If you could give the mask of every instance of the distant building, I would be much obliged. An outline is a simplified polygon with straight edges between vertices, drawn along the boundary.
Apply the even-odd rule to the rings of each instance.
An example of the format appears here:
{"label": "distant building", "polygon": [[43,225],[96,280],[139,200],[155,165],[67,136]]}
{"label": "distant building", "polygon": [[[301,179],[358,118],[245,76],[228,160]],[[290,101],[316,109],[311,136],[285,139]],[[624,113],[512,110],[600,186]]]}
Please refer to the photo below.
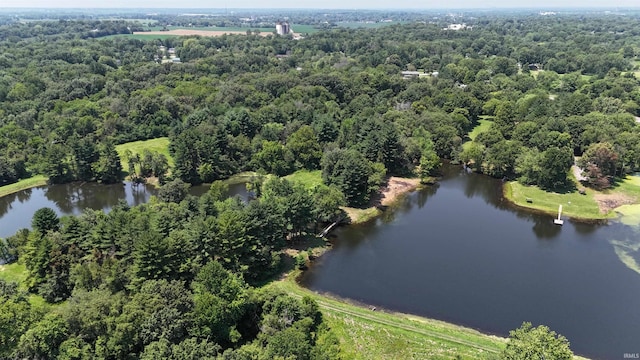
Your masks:
{"label": "distant building", "polygon": [[425,77],[437,76],[438,72],[433,71],[435,72],[430,73],[422,71],[401,71],[401,75],[402,75],[404,79],[420,78]]}
{"label": "distant building", "polygon": [[288,22],[277,22],[276,25],[276,33],[279,35],[286,35],[290,33],[292,31]]}
{"label": "distant building", "polygon": [[466,29],[467,27],[467,25],[465,24],[449,24],[446,29],[445,27],[443,30],[452,30],[456,31]]}

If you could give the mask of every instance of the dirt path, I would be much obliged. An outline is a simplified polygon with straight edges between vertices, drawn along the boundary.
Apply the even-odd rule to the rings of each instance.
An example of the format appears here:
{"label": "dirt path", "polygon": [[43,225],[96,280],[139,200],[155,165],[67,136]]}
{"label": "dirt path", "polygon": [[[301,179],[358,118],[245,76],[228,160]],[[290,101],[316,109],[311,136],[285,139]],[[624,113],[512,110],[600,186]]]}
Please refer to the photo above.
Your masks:
{"label": "dirt path", "polygon": [[571,169],[572,169],[574,175],[577,181],[581,182],[587,180],[587,178],[582,175],[582,170],[577,166],[576,165],[572,165]]}

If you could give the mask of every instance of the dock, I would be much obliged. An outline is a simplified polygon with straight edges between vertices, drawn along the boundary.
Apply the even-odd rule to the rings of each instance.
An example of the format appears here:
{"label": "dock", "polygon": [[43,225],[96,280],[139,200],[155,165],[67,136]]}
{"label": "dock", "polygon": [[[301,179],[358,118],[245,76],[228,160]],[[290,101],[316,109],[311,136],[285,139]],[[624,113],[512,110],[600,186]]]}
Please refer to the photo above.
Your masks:
{"label": "dock", "polygon": [[330,231],[342,221],[342,218],[341,218],[330,225],[324,229],[321,233],[317,235],[318,238],[322,238],[326,236]]}

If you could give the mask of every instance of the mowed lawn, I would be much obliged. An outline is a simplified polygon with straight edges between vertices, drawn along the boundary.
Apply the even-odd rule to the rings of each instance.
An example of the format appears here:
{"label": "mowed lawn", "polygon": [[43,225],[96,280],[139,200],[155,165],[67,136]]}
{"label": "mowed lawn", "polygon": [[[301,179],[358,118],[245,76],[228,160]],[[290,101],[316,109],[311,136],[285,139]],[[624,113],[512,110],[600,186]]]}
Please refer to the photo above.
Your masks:
{"label": "mowed lawn", "polygon": [[166,156],[170,166],[173,166],[174,162],[169,152],[169,140],[166,136],[161,138],[151,139],[142,141],[138,141],[121,144],[116,146],[116,150],[121,159],[122,168],[125,172],[128,167],[128,163],[123,154],[128,150],[133,154],[137,154],[142,155],[143,151],[146,150],[160,153]]}
{"label": "mowed lawn", "polygon": [[306,187],[304,188],[311,189],[322,184],[322,171],[320,170],[308,171],[310,170],[299,170],[294,173],[286,176],[285,175],[285,179],[290,180],[288,181],[300,183]]}
{"label": "mowed lawn", "polygon": [[0,197],[1,197],[24,190],[30,188],[46,185],[48,178],[43,175],[37,175],[30,178],[20,180],[18,182],[0,187]]}
{"label": "mowed lawn", "polygon": [[[563,205],[563,215],[584,219],[600,219],[608,217],[613,217],[613,214],[602,214],[597,203],[594,198],[596,191],[586,188],[586,195],[582,195],[577,191],[566,193],[547,192],[536,186],[530,186],[524,185],[516,181],[512,181],[504,184],[505,189],[504,192],[506,197],[517,205],[528,208],[535,209],[551,214],[557,214],[559,205]],[[528,198],[532,202],[527,202]]]}

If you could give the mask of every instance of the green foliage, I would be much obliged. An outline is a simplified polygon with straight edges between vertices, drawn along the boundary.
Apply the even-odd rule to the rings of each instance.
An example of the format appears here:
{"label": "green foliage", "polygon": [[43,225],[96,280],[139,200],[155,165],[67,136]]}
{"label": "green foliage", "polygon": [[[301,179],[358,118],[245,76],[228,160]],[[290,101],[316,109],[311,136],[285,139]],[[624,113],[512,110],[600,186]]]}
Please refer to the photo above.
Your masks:
{"label": "green foliage", "polygon": [[525,322],[520,328],[510,331],[509,341],[506,348],[501,355],[501,359],[510,360],[536,360],[544,358],[547,359],[573,359],[573,354],[569,347],[569,341],[563,336],[557,334],[546,326],[542,325],[534,328],[531,323]]}
{"label": "green foliage", "polygon": [[251,161],[256,170],[260,170],[280,176],[288,175],[293,169],[293,154],[289,148],[284,146],[278,142],[272,141],[263,141],[261,147],[262,147],[261,151],[255,153]]}
{"label": "green foliage", "polygon": [[[52,183],[75,181],[119,182],[123,165],[133,181],[156,175],[162,184],[168,174],[177,180],[160,189],[159,200],[141,207],[118,207],[108,214],[90,211],[73,220],[40,219],[31,234],[23,233],[2,243],[2,256],[20,257],[28,271],[27,287],[54,303],[68,298],[73,309],[64,314],[66,325],[29,309],[14,295],[5,311],[24,321],[3,350],[2,357],[117,358],[154,357],[179,358],[224,356],[228,358],[319,357],[316,321],[280,314],[263,319],[265,299],[242,287],[242,296],[226,298],[212,289],[185,296],[198,299],[203,314],[166,304],[150,293],[176,294],[152,281],[175,280],[190,288],[195,277],[215,259],[226,272],[252,283],[272,274],[280,262],[280,249],[289,241],[314,230],[314,222],[333,222],[344,216],[338,206],[366,204],[387,173],[395,175],[418,170],[422,179],[435,174],[441,158],[461,160],[494,177],[511,177],[552,190],[566,190],[573,155],[582,155],[590,179],[608,179],[640,169],[640,128],[634,119],[640,108],[639,80],[630,72],[639,37],[633,32],[611,34],[595,30],[586,43],[579,33],[593,29],[634,27],[635,18],[562,14],[562,21],[551,22],[539,17],[493,14],[476,19],[485,25],[461,32],[441,31],[441,25],[409,22],[380,30],[345,30],[317,33],[300,42],[287,37],[238,36],[175,38],[153,35],[153,42],[129,38],[91,38],[140,30],[142,25],[120,21],[79,20],[23,22],[0,26],[0,155],[0,187],[38,174]],[[322,186],[314,172],[294,174],[290,179],[303,179],[304,186],[278,180],[256,179],[252,187],[259,198],[249,203],[224,199],[225,188],[218,183],[200,199],[187,197],[187,185],[220,180],[242,171],[254,170],[277,175],[322,168]],[[160,47],[174,48],[184,63],[158,64],[153,59],[167,55]],[[189,19],[193,26],[231,28],[225,19]],[[418,79],[401,79],[400,70],[438,71],[440,75]],[[313,19],[309,14],[309,23],[333,28],[334,17]],[[166,16],[159,25],[184,25],[184,19]],[[466,145],[460,146],[473,125],[479,123]],[[24,336],[24,353],[18,352],[18,336]],[[278,317],[292,322],[275,326]],[[213,333],[211,340],[194,334]],[[479,118],[493,115],[493,123]],[[66,336],[54,337],[54,328]]]}
{"label": "green foliage", "polygon": [[565,148],[557,148],[553,147],[546,150],[542,153],[542,162],[540,176],[538,183],[543,187],[549,189],[559,189],[568,185],[569,181],[568,176],[569,171],[574,162],[572,150]]}
{"label": "green foliage", "polygon": [[311,126],[305,125],[288,137],[286,147],[289,150],[295,159],[297,169],[315,170],[319,167],[322,154],[321,148],[314,131]]}
{"label": "green foliage", "polygon": [[58,217],[54,210],[50,208],[46,207],[37,210],[34,214],[32,218],[32,226],[34,230],[38,231],[43,234],[51,230],[55,231],[58,230],[60,222]]}
{"label": "green foliage", "polygon": [[120,159],[114,145],[111,143],[106,143],[101,146],[100,153],[100,158],[95,167],[96,180],[105,183],[115,183],[121,180],[121,175],[122,169]]}
{"label": "green foliage", "polygon": [[361,153],[354,149],[346,150],[341,149],[326,153],[322,160],[323,174],[323,181],[329,185],[336,185],[343,193],[347,202],[350,206],[358,206],[365,205],[368,201],[372,192],[379,187],[380,175],[384,176],[384,167],[380,167],[374,168],[374,164],[367,160]]}
{"label": "green foliage", "polygon": [[158,197],[161,201],[168,202],[178,203],[185,199],[188,194],[189,184],[186,183],[179,179],[176,179],[162,186],[158,192]]}

